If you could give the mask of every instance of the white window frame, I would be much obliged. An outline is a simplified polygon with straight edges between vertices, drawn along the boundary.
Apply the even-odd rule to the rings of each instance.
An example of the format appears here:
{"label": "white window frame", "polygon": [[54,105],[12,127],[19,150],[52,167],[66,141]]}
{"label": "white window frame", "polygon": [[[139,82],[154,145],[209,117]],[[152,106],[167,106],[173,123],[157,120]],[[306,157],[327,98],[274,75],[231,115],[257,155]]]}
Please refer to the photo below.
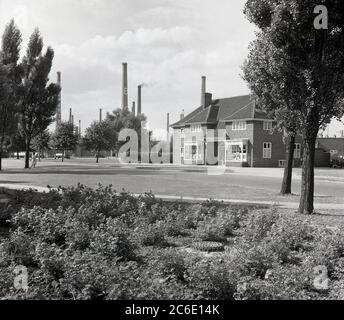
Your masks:
{"label": "white window frame", "polygon": [[181,128],[183,129],[180,129],[180,134],[181,138],[184,138],[185,136],[185,128]]}
{"label": "white window frame", "polygon": [[294,155],[294,159],[301,159],[301,147],[302,149],[301,143],[295,143]]}
{"label": "white window frame", "polygon": [[[198,143],[185,143],[184,146],[184,160],[191,161],[197,161],[202,160],[202,156],[199,152],[200,149]],[[189,157],[189,155],[187,156],[186,152],[187,148],[192,147],[196,146],[196,158],[193,158],[191,152]]]}
{"label": "white window frame", "polygon": [[191,128],[190,127],[192,133],[198,133],[202,132],[202,126],[200,125],[192,125]]}
{"label": "white window frame", "polygon": [[245,121],[233,121],[232,126],[232,130],[235,131],[242,131],[247,129],[247,122]]}
{"label": "white window frame", "polygon": [[286,160],[279,160],[279,167],[281,168],[285,168],[286,166]]}
{"label": "white window frame", "polygon": [[[272,159],[272,143],[270,142],[263,142],[263,159]],[[266,145],[268,146],[270,147],[266,147]]]}
{"label": "white window frame", "polygon": [[272,131],[273,129],[273,121],[264,121],[263,124],[263,130],[266,131]]}

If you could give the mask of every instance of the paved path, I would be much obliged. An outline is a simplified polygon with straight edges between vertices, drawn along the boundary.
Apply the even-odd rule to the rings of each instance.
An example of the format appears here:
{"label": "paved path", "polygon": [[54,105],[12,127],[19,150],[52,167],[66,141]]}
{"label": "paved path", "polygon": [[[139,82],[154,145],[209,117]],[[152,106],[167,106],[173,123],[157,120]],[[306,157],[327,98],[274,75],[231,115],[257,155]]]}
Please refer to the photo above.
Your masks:
{"label": "paved path", "polygon": [[[20,188],[24,186],[44,189],[48,185],[52,187],[75,185],[79,182],[90,187],[97,187],[99,183],[106,185],[112,184],[115,190],[125,189],[135,194],[140,194],[151,191],[155,194],[165,198],[201,201],[210,198],[223,200],[227,202],[254,203],[265,205],[276,203],[293,209],[298,207],[300,184],[300,170],[295,170],[293,185],[294,196],[282,197],[277,194],[280,189],[283,170],[276,168],[271,169],[243,168],[227,168],[223,174],[217,175],[213,167],[211,176],[205,167],[185,166],[181,167],[172,165],[164,166],[130,165],[121,165],[110,160],[102,159],[102,164],[96,164],[91,160],[84,159],[80,160],[69,160],[62,164],[52,161],[45,161],[38,164],[38,168],[33,170],[22,170],[22,161],[8,160],[4,162],[5,171],[0,174],[0,184]],[[344,210],[344,170],[332,170],[326,169],[317,171],[317,175],[315,187],[315,197],[316,209],[331,208]]]}
{"label": "paved path", "polygon": [[[265,206],[271,206],[275,205],[282,208],[289,209],[298,209],[299,203],[293,202],[283,202],[265,201],[253,200],[255,201],[250,201],[242,199],[227,199],[229,198],[222,199],[218,198],[214,198],[214,200],[221,201],[225,203],[232,204],[243,204]],[[26,185],[4,184],[0,184],[0,204],[2,200],[1,193],[1,189],[20,190],[28,190],[32,189],[38,192],[48,192],[52,189],[38,186]],[[210,199],[208,198],[197,197],[181,196],[182,197],[167,195],[163,195],[155,194],[155,198],[170,201],[172,200],[194,202],[203,202]],[[326,203],[320,204],[319,203],[315,205],[316,210],[344,210],[344,204],[330,204]],[[6,197],[2,202],[7,202]],[[139,194],[134,194],[135,196],[139,196]]]}

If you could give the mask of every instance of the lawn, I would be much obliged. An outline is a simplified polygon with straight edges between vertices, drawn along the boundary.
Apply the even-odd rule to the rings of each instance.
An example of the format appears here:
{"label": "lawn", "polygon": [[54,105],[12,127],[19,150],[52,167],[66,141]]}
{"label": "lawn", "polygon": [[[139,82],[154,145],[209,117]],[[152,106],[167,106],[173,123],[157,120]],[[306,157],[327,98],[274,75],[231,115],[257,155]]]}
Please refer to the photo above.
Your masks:
{"label": "lawn", "polygon": [[[339,216],[328,217],[320,216],[300,216],[290,211],[266,207],[231,206],[211,200],[198,204],[159,201],[151,193],[135,197],[125,192],[117,193],[110,187],[100,187],[96,190],[79,186],[43,194],[30,191],[17,191],[11,194],[11,202],[0,204],[0,226],[2,230],[0,249],[0,299],[116,300],[121,299],[203,299],[246,300],[269,299],[333,299],[344,298],[344,254],[343,219]],[[29,277],[29,288],[27,292],[13,288],[13,270],[17,265],[26,266]],[[324,287],[324,282],[319,282],[319,266],[328,273],[330,287]]]}

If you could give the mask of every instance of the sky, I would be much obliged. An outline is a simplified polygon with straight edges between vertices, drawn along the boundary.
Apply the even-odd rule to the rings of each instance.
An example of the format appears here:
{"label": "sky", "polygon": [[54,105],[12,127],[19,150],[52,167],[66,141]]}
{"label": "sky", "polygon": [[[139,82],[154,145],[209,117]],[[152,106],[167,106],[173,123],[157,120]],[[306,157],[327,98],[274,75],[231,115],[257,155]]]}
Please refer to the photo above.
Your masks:
{"label": "sky", "polygon": [[[121,107],[122,62],[128,62],[129,82],[129,107],[137,98],[137,86],[144,83],[142,107],[149,121],[149,128],[155,130],[166,128],[166,113],[170,113],[172,123],[178,121],[183,108],[186,114],[200,105],[201,93],[201,76],[207,76],[207,91],[212,93],[214,98],[221,98],[246,94],[250,94],[247,85],[241,77],[241,67],[248,54],[249,43],[255,38],[254,27],[244,18],[243,9],[246,0],[107,0],[0,0],[0,33],[13,17],[23,34],[23,51],[34,27],[39,27],[46,46],[51,46],[55,52],[55,58],[50,80],[56,82],[56,71],[62,71],[62,116],[66,121],[69,116],[69,107],[73,109],[75,121],[81,120],[83,129],[93,121],[98,119],[99,107],[105,113]],[[331,135],[342,129],[343,125],[335,124],[330,131]]]}

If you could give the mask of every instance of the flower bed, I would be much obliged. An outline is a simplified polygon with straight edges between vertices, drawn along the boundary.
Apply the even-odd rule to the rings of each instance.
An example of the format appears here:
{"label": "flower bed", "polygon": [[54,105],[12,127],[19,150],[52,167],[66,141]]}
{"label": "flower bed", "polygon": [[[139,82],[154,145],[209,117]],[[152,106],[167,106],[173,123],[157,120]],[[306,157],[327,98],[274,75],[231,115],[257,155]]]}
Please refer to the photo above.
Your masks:
{"label": "flower bed", "polygon": [[[295,215],[289,216],[282,215],[275,209],[249,209],[238,206],[226,206],[215,201],[208,201],[202,204],[166,203],[159,201],[151,194],[135,197],[126,192],[117,193],[110,187],[99,187],[96,191],[80,185],[75,188],[69,188],[42,194],[31,191],[17,191],[12,196],[11,203],[0,204],[0,229],[9,231],[0,243],[0,298],[5,299],[221,299],[343,299],[344,277],[344,244],[343,229],[329,230],[324,227],[315,227],[308,221]],[[28,269],[28,291],[13,287],[15,266],[23,266]],[[323,288],[316,285],[319,276],[314,268],[324,265],[328,271],[329,287]]]}

